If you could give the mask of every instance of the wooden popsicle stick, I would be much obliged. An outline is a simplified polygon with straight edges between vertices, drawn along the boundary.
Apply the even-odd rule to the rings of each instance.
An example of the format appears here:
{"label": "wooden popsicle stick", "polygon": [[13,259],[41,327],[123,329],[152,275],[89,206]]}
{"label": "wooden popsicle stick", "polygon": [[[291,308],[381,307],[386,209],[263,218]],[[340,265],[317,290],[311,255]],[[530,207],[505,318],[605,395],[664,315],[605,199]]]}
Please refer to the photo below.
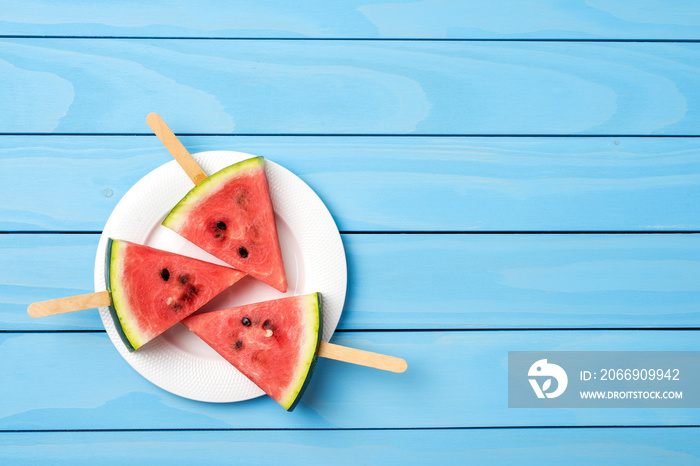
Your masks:
{"label": "wooden popsicle stick", "polygon": [[403,373],[407,368],[407,364],[405,360],[395,357],[347,347],[325,342],[321,342],[318,352],[318,356],[364,366],[397,373]]}
{"label": "wooden popsicle stick", "polygon": [[157,113],[150,113],[147,117],[147,122],[149,126],[162,143],[180,165],[196,186],[208,177],[179,140],[163,120]]}
{"label": "wooden popsicle stick", "polygon": [[[322,357],[397,373],[402,373],[408,368],[405,360],[395,357],[324,342],[320,342],[318,355]],[[102,291],[87,294],[55,299],[33,303],[28,306],[28,314],[32,317],[36,318],[87,309],[108,306],[112,303],[109,291]]]}
{"label": "wooden popsicle stick", "polygon": [[111,305],[111,297],[108,291],[92,293],[68,297],[33,303],[28,306],[28,314],[32,317],[41,317],[75,311],[93,308],[107,306]]}

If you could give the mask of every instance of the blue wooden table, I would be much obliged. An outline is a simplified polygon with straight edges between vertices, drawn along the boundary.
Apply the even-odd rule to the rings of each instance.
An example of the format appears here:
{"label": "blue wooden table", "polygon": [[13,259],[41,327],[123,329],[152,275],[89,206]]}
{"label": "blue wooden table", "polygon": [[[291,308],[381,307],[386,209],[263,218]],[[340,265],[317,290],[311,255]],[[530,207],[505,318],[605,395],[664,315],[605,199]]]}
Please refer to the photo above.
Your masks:
{"label": "blue wooden table", "polygon": [[[691,1],[647,2],[625,0],[553,2],[361,1],[318,2],[242,1],[97,2],[31,0],[0,2],[0,460],[4,464],[202,464],[420,464],[592,462],[700,463],[700,409],[508,409],[507,352],[526,350],[700,350],[700,4]],[[399,375],[322,359],[301,404],[289,414],[266,396],[239,403],[203,403],[175,396],[143,379],[120,356],[106,334],[96,309],[34,320],[25,313],[29,302],[93,292],[93,269],[99,236],[112,210],[134,182],[171,158],[144,122],[147,113],[159,112],[191,152],[230,149],[263,156],[292,170],[323,199],[340,229],[348,263],[348,288],[343,314],[332,342],[406,358],[409,370]]]}

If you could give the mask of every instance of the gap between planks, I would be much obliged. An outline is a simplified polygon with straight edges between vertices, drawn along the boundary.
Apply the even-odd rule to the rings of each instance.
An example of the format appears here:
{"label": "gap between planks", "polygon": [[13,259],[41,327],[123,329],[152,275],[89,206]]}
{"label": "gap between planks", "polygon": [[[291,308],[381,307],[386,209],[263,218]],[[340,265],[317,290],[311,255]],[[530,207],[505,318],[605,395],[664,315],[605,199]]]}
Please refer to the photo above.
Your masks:
{"label": "gap between planks", "polygon": [[[659,234],[663,235],[698,234],[700,230],[575,230],[505,230],[486,230],[482,231],[470,230],[422,230],[403,231],[381,230],[374,231],[370,230],[359,230],[355,231],[341,230],[340,235],[655,235]],[[74,231],[66,230],[6,230],[0,231],[0,235],[10,235],[14,234],[21,235],[50,235],[54,234],[61,235],[101,235],[102,231],[92,230],[78,230]]]}
{"label": "gap between planks", "polygon": [[[390,329],[336,329],[334,333],[409,333],[414,332],[418,333],[441,332],[551,332],[565,332],[616,331],[624,332],[631,331],[635,332],[640,331],[700,331],[700,327],[601,327],[579,328],[575,327],[551,328],[524,327],[522,328],[430,328]],[[58,329],[50,330],[40,329],[18,330],[14,329],[10,330],[4,330],[0,329],[0,334],[31,334],[54,333],[107,333],[102,329]]]}
{"label": "gap between planks", "polygon": [[396,427],[355,427],[323,428],[319,427],[301,428],[171,428],[97,429],[31,429],[27,430],[7,429],[0,429],[0,434],[7,434],[18,433],[22,434],[33,433],[76,433],[80,432],[91,433],[132,432],[227,432],[234,431],[249,432],[266,431],[275,432],[298,431],[411,431],[415,430],[422,431],[447,430],[540,430],[563,429],[573,430],[592,429],[698,429],[700,425],[587,425],[583,426],[571,425],[563,425],[561,426],[442,426]]}
{"label": "gap between planks", "polygon": [[382,37],[378,38],[372,37],[233,37],[199,36],[140,36],[118,35],[50,35],[28,34],[0,34],[0,39],[37,39],[44,40],[48,39],[75,40],[187,40],[214,41],[287,41],[308,42],[319,41],[380,42],[533,42],[556,43],[700,43],[700,39],[655,39],[633,38],[622,39],[600,38],[436,38]]}
{"label": "gap between planks", "polygon": [[[178,132],[176,136],[181,137],[298,137],[339,138],[343,137],[358,138],[490,138],[629,138],[649,138],[658,139],[667,138],[671,139],[686,138],[700,138],[700,134],[546,134],[472,133],[182,133]],[[0,132],[0,137],[7,136],[66,136],[73,137],[77,136],[96,137],[131,137],[136,136],[153,137],[153,133],[133,133],[87,132],[83,133],[69,132]]]}

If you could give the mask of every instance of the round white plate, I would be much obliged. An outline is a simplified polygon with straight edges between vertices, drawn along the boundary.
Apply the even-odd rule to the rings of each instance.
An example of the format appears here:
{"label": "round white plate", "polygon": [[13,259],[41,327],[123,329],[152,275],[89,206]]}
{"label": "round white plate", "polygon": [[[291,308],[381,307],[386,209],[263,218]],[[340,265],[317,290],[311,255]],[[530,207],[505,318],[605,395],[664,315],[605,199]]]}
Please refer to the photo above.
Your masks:
{"label": "round white plate", "polygon": [[[323,340],[328,341],[336,328],[344,305],[347,277],[345,254],[339,232],[328,210],[312,189],[293,173],[266,159],[266,168],[288,282],[288,291],[284,294],[265,284],[247,276],[207,304],[201,311],[220,309],[290,296],[321,292],[323,301]],[[129,352],[119,336],[107,307],[99,308],[104,326],[114,345],[127,362],[139,373],[154,384],[174,394],[195,400],[211,402],[236,402],[260,396],[264,393],[182,324],[177,325],[134,352]],[[95,266],[95,291],[105,291],[105,252],[108,238],[126,240],[225,265],[220,261],[161,225],[162,219],[194,185],[174,160],[157,168],[138,181],[122,198],[108,219],[98,245]],[[226,151],[212,151],[192,155],[208,175],[254,155]]]}

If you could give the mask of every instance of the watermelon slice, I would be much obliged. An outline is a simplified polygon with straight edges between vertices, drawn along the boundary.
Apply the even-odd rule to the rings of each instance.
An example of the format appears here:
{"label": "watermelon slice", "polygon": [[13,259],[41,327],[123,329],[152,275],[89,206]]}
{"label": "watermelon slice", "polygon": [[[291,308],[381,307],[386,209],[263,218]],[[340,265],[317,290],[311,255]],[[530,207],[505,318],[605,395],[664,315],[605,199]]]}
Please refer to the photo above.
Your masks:
{"label": "watermelon slice", "polygon": [[162,224],[216,257],[283,292],[287,291],[287,282],[263,158],[255,157],[227,167],[210,176],[191,190],[172,210],[164,220]]}
{"label": "watermelon slice", "polygon": [[300,399],[312,375],[316,362],[322,327],[321,312],[322,308],[320,292],[307,295],[284,298],[217,311],[195,314],[183,320],[184,324],[248,378],[287,410],[292,411]]}
{"label": "watermelon slice", "polygon": [[134,351],[198,309],[224,290],[242,278],[245,274],[237,270],[145,246],[110,238],[107,245],[106,285],[111,294],[110,312],[120,335],[129,350]]}

